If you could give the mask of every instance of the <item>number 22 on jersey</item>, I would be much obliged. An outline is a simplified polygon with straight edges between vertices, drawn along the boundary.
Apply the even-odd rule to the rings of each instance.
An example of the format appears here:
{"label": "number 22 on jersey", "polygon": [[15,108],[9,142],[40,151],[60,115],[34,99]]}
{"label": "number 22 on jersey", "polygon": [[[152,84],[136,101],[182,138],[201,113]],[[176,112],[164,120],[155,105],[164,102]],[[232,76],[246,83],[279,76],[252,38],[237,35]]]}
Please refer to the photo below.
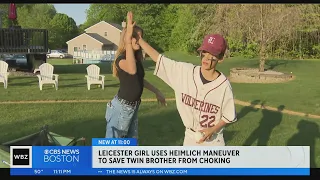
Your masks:
{"label": "number 22 on jersey", "polygon": [[212,116],[208,115],[204,114],[206,115],[202,115],[200,119],[200,126],[203,128],[210,128],[216,125],[214,125],[215,120],[215,116],[213,114]]}

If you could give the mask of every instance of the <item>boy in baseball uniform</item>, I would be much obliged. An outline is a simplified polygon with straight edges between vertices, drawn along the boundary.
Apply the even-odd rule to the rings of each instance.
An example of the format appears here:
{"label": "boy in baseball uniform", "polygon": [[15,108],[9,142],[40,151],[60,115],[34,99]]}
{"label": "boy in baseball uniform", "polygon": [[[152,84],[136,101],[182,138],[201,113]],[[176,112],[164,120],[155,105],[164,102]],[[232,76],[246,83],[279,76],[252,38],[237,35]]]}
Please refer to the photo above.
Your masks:
{"label": "boy in baseball uniform", "polygon": [[[224,146],[225,144],[223,133],[224,128],[226,124],[235,122],[237,120],[232,88],[228,80],[224,74],[216,69],[218,63],[222,63],[227,47],[227,42],[220,34],[210,34],[205,36],[202,45],[198,50],[201,58],[201,65],[196,66],[190,63],[176,61],[168,58],[159,53],[140,37],[139,43],[142,48],[156,63],[156,67],[154,73],[157,76],[170,86],[175,91],[176,105],[186,130],[185,131],[184,146]],[[201,133],[201,137],[197,140],[197,134]]]}

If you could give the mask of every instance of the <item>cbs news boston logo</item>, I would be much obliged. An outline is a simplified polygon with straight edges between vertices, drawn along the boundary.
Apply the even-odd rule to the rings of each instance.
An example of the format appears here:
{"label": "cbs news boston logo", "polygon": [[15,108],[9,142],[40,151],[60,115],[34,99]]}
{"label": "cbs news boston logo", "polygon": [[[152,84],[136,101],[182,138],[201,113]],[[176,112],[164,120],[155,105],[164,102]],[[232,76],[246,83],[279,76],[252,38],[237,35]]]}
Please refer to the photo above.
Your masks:
{"label": "cbs news boston logo", "polygon": [[10,168],[32,168],[32,146],[11,146],[10,149],[10,161],[11,163]]}

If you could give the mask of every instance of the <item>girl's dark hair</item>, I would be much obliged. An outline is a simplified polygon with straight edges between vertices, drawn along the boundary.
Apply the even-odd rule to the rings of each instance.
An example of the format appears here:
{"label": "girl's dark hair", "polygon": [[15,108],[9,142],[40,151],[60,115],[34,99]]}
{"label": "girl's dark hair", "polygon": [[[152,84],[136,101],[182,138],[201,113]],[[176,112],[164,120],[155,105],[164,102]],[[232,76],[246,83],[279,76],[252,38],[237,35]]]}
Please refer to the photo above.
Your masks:
{"label": "girl's dark hair", "polygon": [[[138,41],[140,36],[138,34],[140,31],[142,38],[144,34],[144,33],[143,29],[140,27],[136,25],[135,25],[132,37],[136,39]],[[141,48],[135,52],[135,56],[136,60],[141,60],[142,62],[143,58],[143,55],[142,48]]]}

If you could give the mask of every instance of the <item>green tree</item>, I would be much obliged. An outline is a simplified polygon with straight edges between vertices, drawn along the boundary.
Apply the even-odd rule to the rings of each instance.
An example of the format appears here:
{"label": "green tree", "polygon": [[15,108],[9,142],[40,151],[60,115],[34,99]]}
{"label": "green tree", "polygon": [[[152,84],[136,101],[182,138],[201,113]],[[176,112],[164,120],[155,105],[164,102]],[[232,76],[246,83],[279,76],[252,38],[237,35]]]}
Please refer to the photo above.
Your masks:
{"label": "green tree", "polygon": [[0,10],[1,16],[2,28],[7,28],[9,25],[8,12],[9,4],[0,4]]}
{"label": "green tree", "polygon": [[194,15],[192,11],[192,5],[182,4],[184,5],[179,5],[179,7],[177,13],[177,18],[176,23],[172,31],[171,37],[170,40],[170,50],[178,50],[187,52],[189,51],[188,42],[190,39],[195,29],[198,19]]}
{"label": "green tree", "polygon": [[145,32],[144,37],[151,45],[160,51],[163,51],[162,47],[160,46],[162,39],[164,35],[162,34],[163,32],[161,27],[163,23],[161,15],[168,5],[166,4],[131,4],[124,7],[122,8],[126,10],[127,11],[132,11],[134,15],[134,21],[136,21],[138,26],[140,26],[144,31]]}
{"label": "green tree", "polygon": [[157,33],[157,38],[155,39],[155,43],[165,51],[168,51],[169,49],[171,35],[174,28],[177,22],[177,12],[179,8],[179,5],[177,4],[169,4],[161,13],[158,20],[156,29],[155,30],[156,35]]}
{"label": "green tree", "polygon": [[18,22],[21,27],[26,28],[31,28],[48,29],[50,21],[52,20],[56,13],[55,7],[51,4],[36,4],[32,5],[25,5],[18,8],[17,9]]}
{"label": "green tree", "polygon": [[50,22],[49,34],[49,46],[51,49],[60,48],[65,48],[66,46],[66,41],[67,41],[73,38],[78,35],[78,28],[74,19],[70,17],[65,14],[57,13],[54,17]]}
{"label": "green tree", "polygon": [[86,11],[87,15],[87,19],[85,23],[84,24],[85,27],[88,27],[93,25],[101,21],[105,21],[111,23],[118,23],[118,24],[122,22],[126,16],[127,6],[129,5],[123,4],[91,4],[88,10]]}
{"label": "green tree", "polygon": [[91,27],[84,23],[82,25],[81,23],[78,27],[78,35],[79,35],[85,32],[85,28],[86,29],[89,27]]}

